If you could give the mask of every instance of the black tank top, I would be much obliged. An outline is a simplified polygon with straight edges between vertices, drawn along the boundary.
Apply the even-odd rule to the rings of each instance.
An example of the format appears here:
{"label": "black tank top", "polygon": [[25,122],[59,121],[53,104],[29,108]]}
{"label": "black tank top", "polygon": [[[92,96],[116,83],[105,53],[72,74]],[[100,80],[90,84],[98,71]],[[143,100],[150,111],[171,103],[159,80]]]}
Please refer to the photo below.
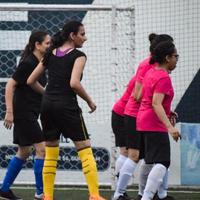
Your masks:
{"label": "black tank top", "polygon": [[74,49],[60,58],[52,53],[49,58],[48,63],[46,67],[47,70],[48,68],[48,81],[46,89],[45,94],[49,96],[59,96],[76,97],[76,93],[74,92],[70,86],[70,83],[71,75],[75,61],[78,57],[85,56],[86,58],[86,55],[82,52],[76,49]]}

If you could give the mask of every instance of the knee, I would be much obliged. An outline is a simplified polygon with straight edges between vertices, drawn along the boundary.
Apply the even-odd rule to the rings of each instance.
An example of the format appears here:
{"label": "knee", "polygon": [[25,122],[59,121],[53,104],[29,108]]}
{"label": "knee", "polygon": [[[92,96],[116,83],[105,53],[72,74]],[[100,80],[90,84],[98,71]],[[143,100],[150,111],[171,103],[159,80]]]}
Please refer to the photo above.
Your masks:
{"label": "knee", "polygon": [[129,149],[128,152],[128,157],[132,160],[137,163],[138,161],[139,163],[139,150],[131,149]]}
{"label": "knee", "polygon": [[77,150],[79,151],[83,149],[90,148],[91,146],[90,141],[88,140],[84,140],[86,141],[81,141],[75,142],[74,140],[74,143],[76,147]]}
{"label": "knee", "polygon": [[128,157],[128,149],[125,147],[121,147],[120,150],[120,154],[126,157]]}
{"label": "knee", "polygon": [[45,156],[45,147],[38,147],[40,148],[36,148],[36,157],[39,158],[43,159]]}
{"label": "knee", "polygon": [[16,153],[17,157],[18,157],[23,160],[25,160],[29,157],[30,153],[30,149],[24,149],[18,148],[17,155]]}

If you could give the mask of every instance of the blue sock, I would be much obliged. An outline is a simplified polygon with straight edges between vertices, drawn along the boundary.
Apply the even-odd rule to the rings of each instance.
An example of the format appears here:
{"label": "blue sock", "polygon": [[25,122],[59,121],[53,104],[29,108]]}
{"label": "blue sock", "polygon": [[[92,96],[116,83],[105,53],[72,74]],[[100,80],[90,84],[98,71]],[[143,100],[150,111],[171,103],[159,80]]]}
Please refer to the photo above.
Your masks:
{"label": "blue sock", "polygon": [[26,160],[23,160],[15,156],[15,157],[12,158],[9,163],[7,170],[7,172],[2,185],[1,188],[2,191],[7,192],[10,188],[11,184],[12,185],[18,174],[21,170],[25,161]]}
{"label": "blue sock", "polygon": [[34,166],[35,181],[36,183],[36,191],[37,195],[39,195],[43,193],[43,183],[42,174],[44,162],[44,159],[35,159]]}

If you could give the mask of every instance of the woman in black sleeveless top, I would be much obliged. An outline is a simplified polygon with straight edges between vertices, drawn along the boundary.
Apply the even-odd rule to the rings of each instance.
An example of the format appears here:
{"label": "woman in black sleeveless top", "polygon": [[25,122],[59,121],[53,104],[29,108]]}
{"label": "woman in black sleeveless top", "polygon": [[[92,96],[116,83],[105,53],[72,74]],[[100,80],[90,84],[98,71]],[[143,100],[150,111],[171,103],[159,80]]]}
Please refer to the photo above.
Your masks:
{"label": "woman in black sleeveless top", "polygon": [[92,114],[96,109],[96,105],[86,91],[80,82],[82,77],[83,70],[86,62],[86,55],[77,49],[81,47],[86,40],[85,32],[83,24],[77,21],[70,21],[64,25],[61,31],[56,34],[53,39],[53,44],[51,48],[44,58],[43,62],[40,63],[28,79],[27,83],[33,87],[37,84],[38,77],[48,68],[48,83],[44,95],[42,106],[42,125],[46,140],[46,153],[43,173],[45,200],[53,200],[53,188],[55,177],[57,161],[59,153],[59,139],[61,134],[66,138],[70,138],[74,143],[78,152],[78,154],[82,163],[83,170],[88,186],[90,196],[89,197],[90,200],[104,200],[99,194],[96,163],[94,159],[88,134],[82,115],[81,110],[78,105],[77,99],[77,95],[87,102]]}
{"label": "woman in black sleeveless top", "polygon": [[[31,148],[32,144],[36,150],[36,154],[34,162],[34,169],[36,184],[36,193],[34,199],[41,200],[43,196],[43,191],[42,172],[44,161],[45,147],[43,134],[39,124],[38,119],[40,112],[42,97],[42,95],[34,91],[31,87],[27,85],[27,79],[32,72],[38,64],[46,52],[50,45],[50,37],[47,32],[39,31],[34,31],[31,35],[25,49],[22,54],[20,62],[11,78],[7,81],[5,92],[6,109],[6,113],[4,123],[5,127],[9,129],[14,125],[13,132],[13,143],[18,145],[18,149],[16,154],[9,163],[8,167],[0,192],[0,196],[4,199],[11,199],[16,200],[21,198],[15,196],[15,195],[10,189],[10,187],[21,170],[26,160],[31,152],[32,152]],[[44,73],[40,78],[39,82],[42,86],[46,86],[46,77]],[[38,89],[40,90],[40,86]]]}

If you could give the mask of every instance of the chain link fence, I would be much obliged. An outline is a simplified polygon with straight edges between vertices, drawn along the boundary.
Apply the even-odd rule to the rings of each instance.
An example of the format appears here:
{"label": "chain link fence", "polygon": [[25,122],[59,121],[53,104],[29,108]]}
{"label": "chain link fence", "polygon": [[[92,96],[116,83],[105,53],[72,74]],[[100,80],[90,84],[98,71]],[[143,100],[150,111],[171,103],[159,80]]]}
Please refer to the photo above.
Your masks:
{"label": "chain link fence", "polygon": [[[57,32],[63,25],[66,21],[73,20],[81,21],[84,25],[86,30],[87,41],[81,50],[87,54],[87,61],[82,82],[87,91],[93,98],[97,105],[97,111],[91,116],[88,112],[88,108],[86,103],[79,98],[80,107],[82,108],[85,121],[94,147],[93,149],[99,172],[105,173],[100,178],[104,182],[110,182],[110,167],[115,155],[110,155],[111,147],[114,143],[111,140],[110,116],[113,103],[122,93],[129,79],[132,75],[134,71],[134,16],[133,9],[129,7],[118,7],[102,5],[102,6],[95,5],[95,9],[91,9],[89,5],[86,9],[83,4],[79,9],[75,8],[61,8],[48,10],[48,6],[53,6],[48,4],[43,9],[39,7],[33,10],[29,9],[24,9],[23,5],[33,7],[38,4],[30,5],[23,3],[17,10],[11,9],[1,11],[0,16],[0,39],[2,42],[0,45],[0,96],[1,100],[0,109],[0,120],[3,120],[5,113],[4,93],[6,81],[11,77],[17,66],[21,52],[24,48],[32,30],[42,30],[47,31],[51,35]],[[80,171],[81,167],[80,162],[77,157],[74,147],[61,147],[60,158],[58,165],[59,170],[67,170]],[[10,159],[16,153],[16,147],[10,145],[11,141],[4,139],[0,151],[0,168],[5,169]],[[34,157],[34,152],[26,164],[25,169],[32,168]],[[22,176],[22,181],[26,181],[26,176]],[[61,140],[62,145],[66,142]],[[63,175],[63,181],[66,181]]]}

